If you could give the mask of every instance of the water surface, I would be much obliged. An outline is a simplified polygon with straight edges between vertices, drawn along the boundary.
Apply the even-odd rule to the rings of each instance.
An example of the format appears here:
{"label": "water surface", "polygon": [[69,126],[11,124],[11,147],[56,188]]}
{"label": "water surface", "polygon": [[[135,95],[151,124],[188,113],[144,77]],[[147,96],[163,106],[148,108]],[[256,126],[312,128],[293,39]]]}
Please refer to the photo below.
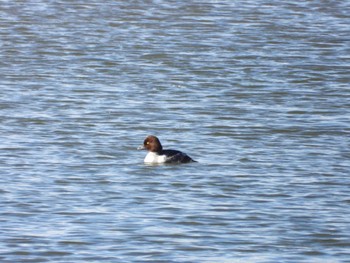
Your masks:
{"label": "water surface", "polygon": [[[260,0],[256,1],[103,1],[1,1],[0,16],[0,137],[0,199],[0,262],[350,262],[350,181],[349,177],[350,111],[350,28],[349,1],[332,2],[319,0],[298,2]],[[159,136],[164,146],[186,152],[199,162],[185,165],[146,166],[142,163],[146,152],[135,151],[148,133]]]}

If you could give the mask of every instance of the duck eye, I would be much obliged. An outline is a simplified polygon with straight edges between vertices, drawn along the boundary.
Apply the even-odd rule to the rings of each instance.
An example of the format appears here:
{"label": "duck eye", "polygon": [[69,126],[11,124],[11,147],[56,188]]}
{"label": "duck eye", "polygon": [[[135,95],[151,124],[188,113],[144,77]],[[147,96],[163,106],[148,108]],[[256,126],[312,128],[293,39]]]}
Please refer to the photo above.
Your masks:
{"label": "duck eye", "polygon": [[148,145],[149,143],[147,140],[146,144]]}

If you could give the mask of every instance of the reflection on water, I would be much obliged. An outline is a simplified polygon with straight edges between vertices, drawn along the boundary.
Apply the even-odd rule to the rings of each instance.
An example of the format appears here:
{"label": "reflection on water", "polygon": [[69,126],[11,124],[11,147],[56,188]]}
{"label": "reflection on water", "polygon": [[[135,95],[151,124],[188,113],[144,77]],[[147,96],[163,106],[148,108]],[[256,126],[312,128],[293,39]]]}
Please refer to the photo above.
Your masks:
{"label": "reflection on water", "polygon": [[[27,1],[2,1],[0,12],[1,59],[0,64],[0,130],[1,142],[0,159],[1,175],[0,262],[11,262],[246,262],[346,262],[350,256],[349,183],[349,138],[350,133],[349,72],[349,2],[335,3],[311,1],[297,3],[276,3],[268,1],[210,1],[206,2],[152,1],[141,2]],[[143,164],[144,152],[135,151],[147,134],[156,134],[167,147],[182,150],[199,162],[194,164],[149,166]]]}

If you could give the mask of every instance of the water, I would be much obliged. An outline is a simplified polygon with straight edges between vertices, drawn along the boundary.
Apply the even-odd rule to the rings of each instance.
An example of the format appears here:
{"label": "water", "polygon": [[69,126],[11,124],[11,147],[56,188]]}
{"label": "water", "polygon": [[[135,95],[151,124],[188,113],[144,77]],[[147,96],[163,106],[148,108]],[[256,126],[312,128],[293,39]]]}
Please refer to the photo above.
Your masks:
{"label": "water", "polygon": [[[292,3],[288,1],[123,1],[4,1],[0,2],[0,134],[1,138],[0,161],[1,174],[0,179],[0,262],[350,262],[350,164],[349,160],[350,124],[350,28],[349,1],[306,1]],[[148,133],[158,135],[165,146],[186,152],[199,163],[183,165],[147,166],[142,163],[146,152],[135,151]]]}

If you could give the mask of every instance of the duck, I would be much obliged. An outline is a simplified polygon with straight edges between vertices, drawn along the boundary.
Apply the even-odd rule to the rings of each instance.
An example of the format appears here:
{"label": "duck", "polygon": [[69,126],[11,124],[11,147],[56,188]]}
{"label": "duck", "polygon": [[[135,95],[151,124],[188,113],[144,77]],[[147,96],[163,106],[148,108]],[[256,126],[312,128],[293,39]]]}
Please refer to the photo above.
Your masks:
{"label": "duck", "polygon": [[197,162],[194,160],[189,156],[187,154],[177,150],[168,149],[164,150],[160,141],[157,136],[151,135],[150,135],[145,138],[142,146],[138,147],[138,150],[147,150],[148,152],[144,160],[144,163],[149,164],[154,164],[171,163],[175,164],[176,163],[184,163]]}

